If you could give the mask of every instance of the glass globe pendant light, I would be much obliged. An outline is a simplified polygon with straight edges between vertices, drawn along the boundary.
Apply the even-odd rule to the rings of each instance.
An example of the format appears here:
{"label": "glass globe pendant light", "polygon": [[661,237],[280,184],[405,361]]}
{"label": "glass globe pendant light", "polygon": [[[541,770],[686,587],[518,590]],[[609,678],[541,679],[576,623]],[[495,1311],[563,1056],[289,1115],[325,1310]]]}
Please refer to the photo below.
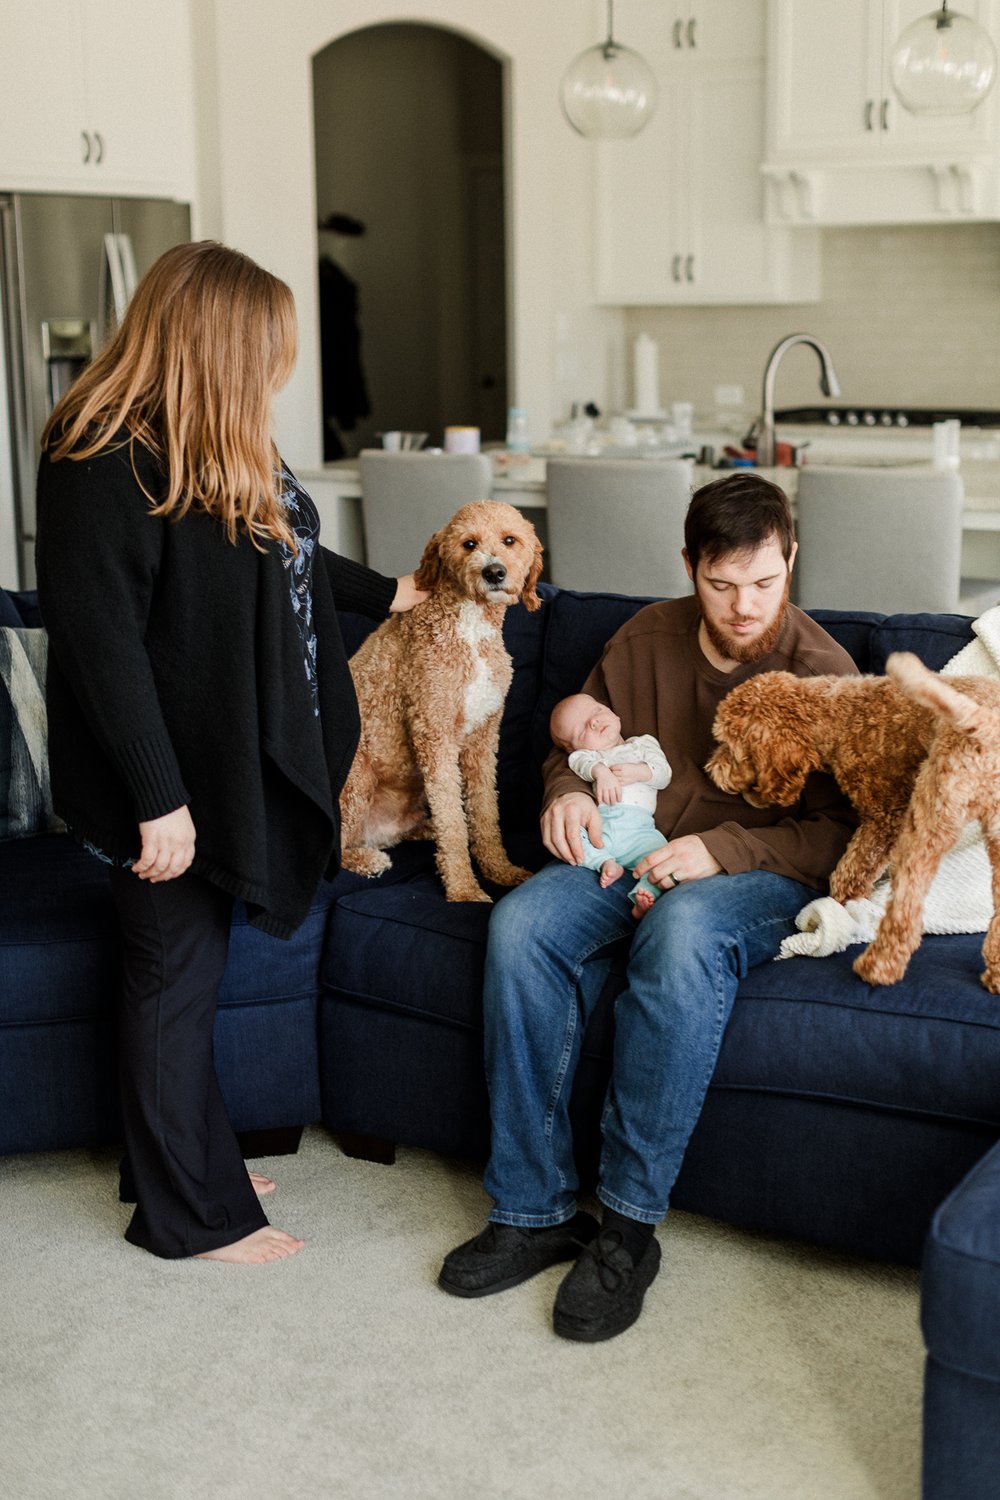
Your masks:
{"label": "glass globe pendant light", "polygon": [[653,113],[657,98],[656,79],[651,67],[638,53],[613,39],[613,0],[608,0],[608,33],[606,41],[583,52],[572,62],[563,77],[560,87],[561,104],[568,122],[579,134],[591,139],[611,139],[632,137],[641,130]]}
{"label": "glass globe pendant light", "polygon": [[890,56],[890,73],[894,89],[904,107],[917,115],[958,115],[971,112],[991,90],[997,73],[997,50],[989,34],[974,20],[950,10],[945,0],[940,9],[915,21],[901,33]]}

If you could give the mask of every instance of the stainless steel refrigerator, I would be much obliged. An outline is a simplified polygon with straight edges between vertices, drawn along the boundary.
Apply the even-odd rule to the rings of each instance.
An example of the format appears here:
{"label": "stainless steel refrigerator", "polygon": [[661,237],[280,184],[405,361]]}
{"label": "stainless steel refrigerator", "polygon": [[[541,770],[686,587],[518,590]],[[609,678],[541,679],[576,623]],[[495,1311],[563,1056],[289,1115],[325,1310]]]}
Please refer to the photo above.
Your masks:
{"label": "stainless steel refrigerator", "polygon": [[0,586],[26,588],[34,587],[35,483],[42,430],[56,400],[118,324],[138,278],[167,247],[190,239],[189,205],[164,200],[0,193],[0,316],[3,362],[0,372]]}

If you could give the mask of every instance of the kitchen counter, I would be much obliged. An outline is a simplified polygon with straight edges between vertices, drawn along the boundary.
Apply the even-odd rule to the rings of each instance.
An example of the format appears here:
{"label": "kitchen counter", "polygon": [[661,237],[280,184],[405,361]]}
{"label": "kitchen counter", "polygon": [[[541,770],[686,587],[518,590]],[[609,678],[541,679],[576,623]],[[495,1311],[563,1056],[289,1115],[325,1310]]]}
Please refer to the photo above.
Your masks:
{"label": "kitchen counter", "polygon": [[[963,519],[963,611],[975,615],[1000,599],[1000,442],[993,434],[981,442],[968,441],[963,433],[963,459],[960,471],[966,492]],[[345,459],[314,469],[303,469],[296,472],[317,503],[327,545],[356,560],[364,560],[364,540],[360,502],[360,470],[356,459]],[[853,444],[847,434],[816,442],[816,453],[809,456],[813,464],[861,465],[920,470],[930,467],[930,459],[914,456],[929,445],[930,438],[889,435],[884,441],[885,452],[873,452],[865,433]],[[491,497],[516,505],[530,514],[544,543],[547,539],[545,520],[545,458],[537,456],[511,461],[502,452],[496,465]],[[783,488],[794,506],[799,471],[792,468],[770,468],[757,471]],[[695,488],[727,472],[694,464],[693,479]]]}

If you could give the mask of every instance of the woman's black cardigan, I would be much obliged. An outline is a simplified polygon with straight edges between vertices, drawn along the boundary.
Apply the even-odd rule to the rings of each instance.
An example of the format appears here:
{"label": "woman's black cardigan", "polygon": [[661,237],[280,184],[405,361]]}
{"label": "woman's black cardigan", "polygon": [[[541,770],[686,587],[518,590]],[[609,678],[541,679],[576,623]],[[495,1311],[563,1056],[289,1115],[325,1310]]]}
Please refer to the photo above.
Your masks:
{"label": "woman's black cardigan", "polygon": [[[335,605],[379,618],[387,614],[397,583],[320,547],[313,569],[313,619],[317,642],[319,717],[314,712],[284,565],[275,543],[260,552],[244,534],[234,546],[217,520],[191,511],[180,522],[154,516],[134,474],[128,444],[83,460],[41,461],[38,484],[37,571],[40,609],[50,640],[47,692],[51,781],[54,806],[76,835],[123,859],[139,854],[138,824],[189,804],[197,834],[193,870],[247,904],[249,919],[267,933],[288,938],[305,917],[322,877],[334,874],[339,862],[339,794],[356,748],[360,725]],[[136,467],[149,493],[164,494],[164,476],[147,450],[135,445]]]}

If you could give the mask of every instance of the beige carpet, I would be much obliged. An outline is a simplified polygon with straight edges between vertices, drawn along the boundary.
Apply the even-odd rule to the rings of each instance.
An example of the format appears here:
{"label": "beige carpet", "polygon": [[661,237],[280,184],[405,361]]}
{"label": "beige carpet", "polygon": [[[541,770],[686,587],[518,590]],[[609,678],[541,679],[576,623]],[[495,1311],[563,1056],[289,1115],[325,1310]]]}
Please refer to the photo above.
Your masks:
{"label": "beige carpet", "polygon": [[393,1169],[347,1160],[324,1130],[308,1130],[299,1156],[263,1162],[280,1184],[268,1207],[274,1222],[306,1238],[306,1250],[285,1263],[251,1268],[158,1260],[124,1243],[113,1155],[78,1152],[0,1160],[3,1266],[0,1290],[0,1495],[11,1500],[407,1500],[577,1500],[916,1500],[919,1490],[921,1352],[917,1274],[750,1235],[679,1213],[662,1226],[663,1267],[638,1325],[613,1343],[578,1347],[556,1338],[549,1322],[559,1269],[493,1299],[450,1299],[434,1286],[441,1254],[481,1226],[488,1205],[475,1168],[408,1150]]}

